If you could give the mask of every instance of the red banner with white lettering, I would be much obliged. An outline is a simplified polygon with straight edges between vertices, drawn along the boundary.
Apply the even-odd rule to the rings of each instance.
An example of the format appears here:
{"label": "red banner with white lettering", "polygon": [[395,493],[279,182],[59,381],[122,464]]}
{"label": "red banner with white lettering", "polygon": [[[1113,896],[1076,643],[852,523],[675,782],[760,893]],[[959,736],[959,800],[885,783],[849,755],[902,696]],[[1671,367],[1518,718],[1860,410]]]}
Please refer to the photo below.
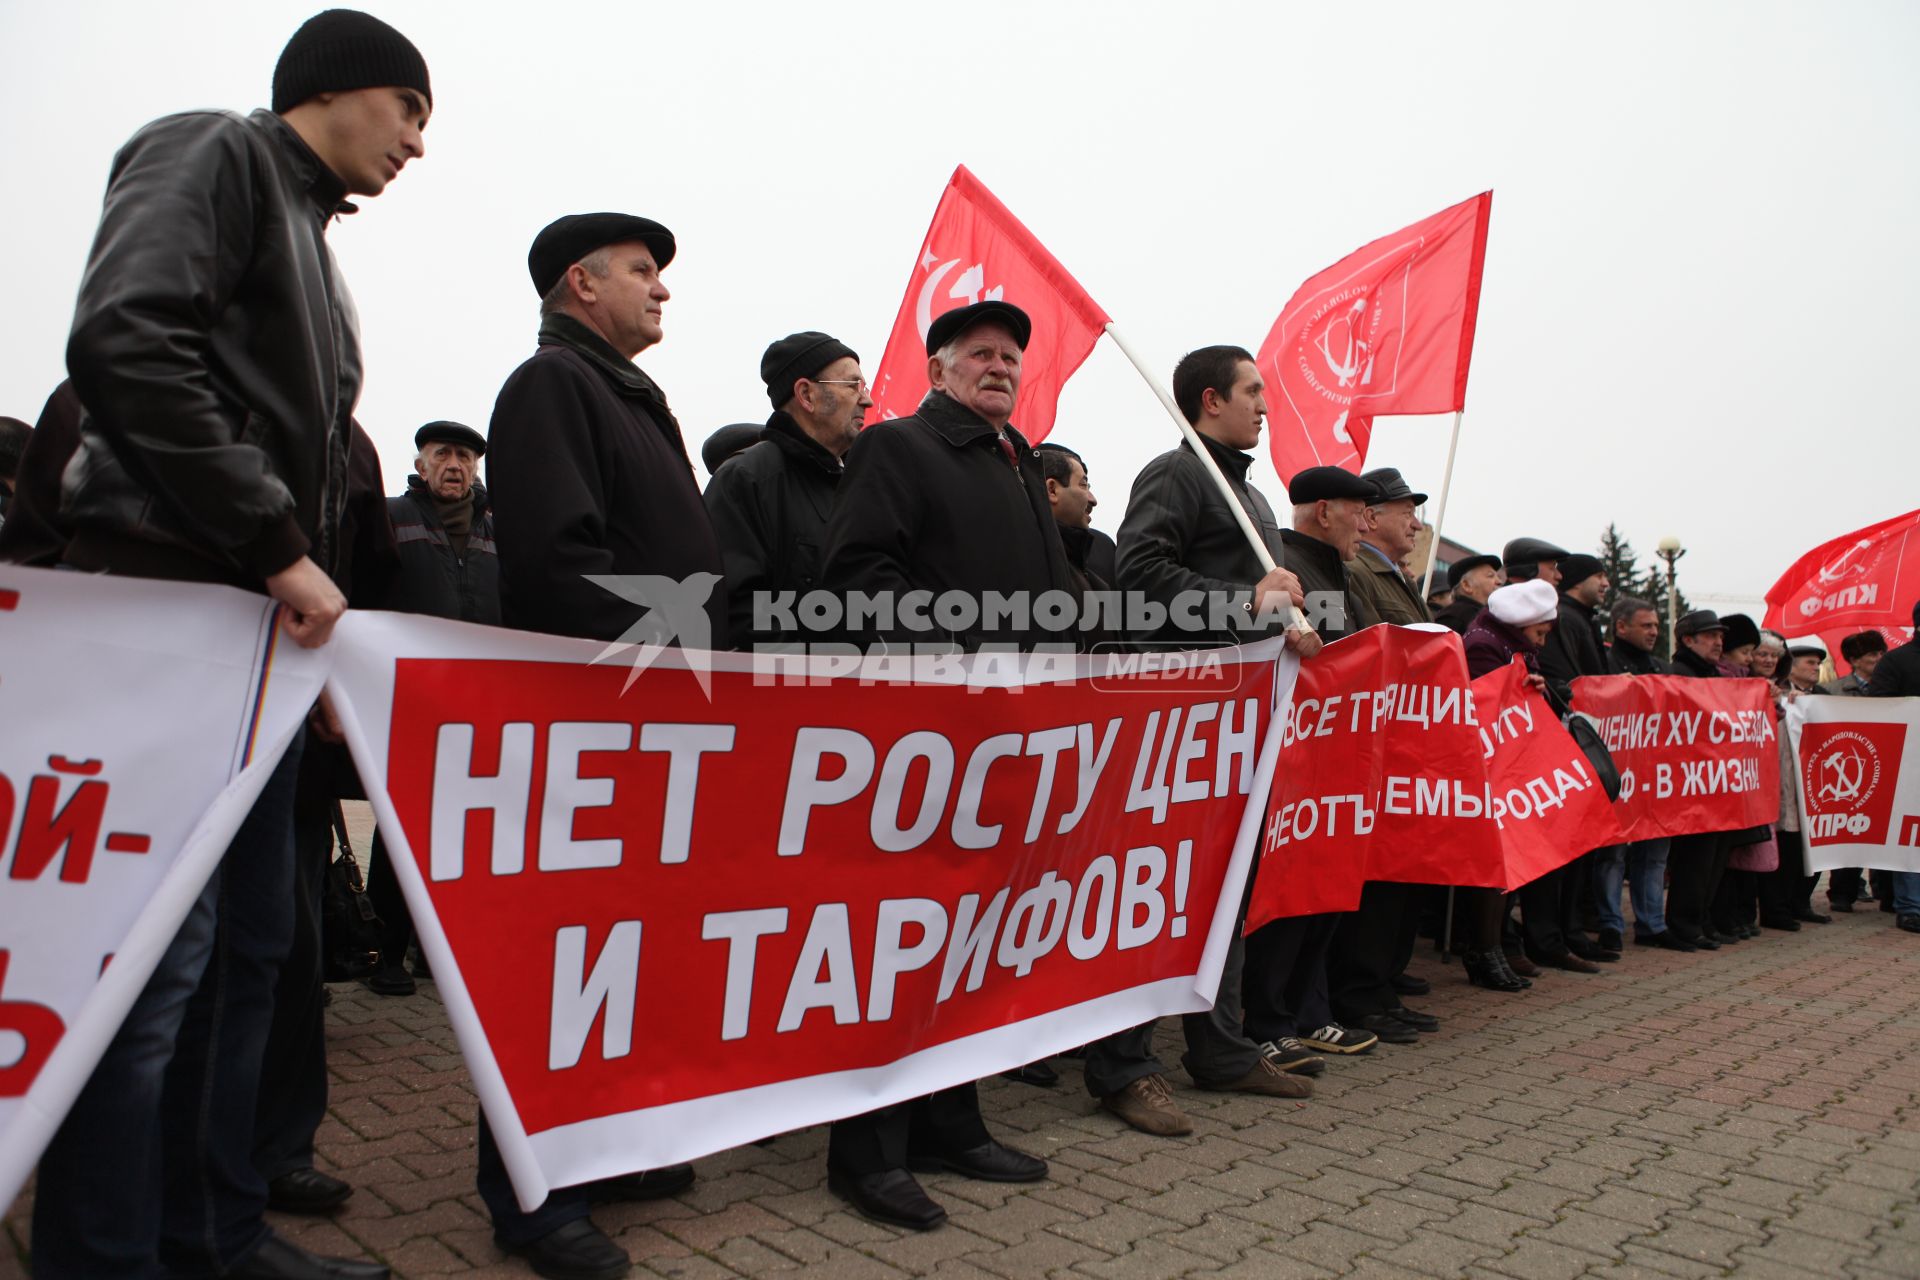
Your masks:
{"label": "red banner with white lettering", "polygon": [[1248,819],[1279,667],[1279,644],[1205,653],[1027,660],[1022,672],[1000,657],[873,661],[829,679],[827,662],[710,654],[709,694],[685,653],[668,650],[635,677],[621,662],[593,665],[603,646],[414,618],[353,614],[343,624],[333,697],[376,808],[451,1017],[522,1201],[537,1205],[550,1187],[683,1160],[992,1074],[1162,1015],[1208,1008],[1237,913],[1258,815]]}
{"label": "red banner with white lettering", "polygon": [[1865,629],[1879,629],[1891,648],[1912,637],[1912,607],[1920,589],[1920,514],[1919,510],[1876,523],[1829,541],[1800,557],[1768,591],[1764,625],[1790,637],[1818,634],[1843,675],[1848,669],[1839,645],[1846,636]]}
{"label": "red banner with white lettering", "polygon": [[942,313],[982,301],[1003,300],[1024,309],[1034,324],[1031,341],[1025,352],[1013,423],[1032,444],[1044,440],[1054,423],[1061,388],[1087,358],[1110,318],[1027,228],[963,165],[950,178],[926,235],[879,366],[871,381],[872,406],[867,423],[912,415],[929,389],[926,337],[933,320]]}
{"label": "red banner with white lettering", "polygon": [[1262,855],[1247,920],[1248,931],[1278,917],[1353,910],[1366,880],[1514,889],[1590,850],[1619,840],[1609,800],[1578,747],[1517,665],[1468,683],[1461,641],[1449,631],[1381,626],[1337,642],[1300,667],[1291,702],[1277,712],[1281,748],[1263,830]]}
{"label": "red banner with white lettering", "polygon": [[1374,415],[1448,413],[1463,408],[1476,322],[1491,199],[1487,191],[1351,253],[1301,285],[1276,320],[1256,358],[1268,384],[1270,446],[1275,467],[1283,481],[1309,466],[1334,465],[1356,472],[1363,470]]}
{"label": "red banner with white lettering", "polygon": [[1604,676],[1577,678],[1572,684],[1574,711],[1593,717],[1622,777],[1617,810],[1627,841],[1741,829],[1777,821],[1780,801],[1779,743],[1772,687],[1763,679]]}

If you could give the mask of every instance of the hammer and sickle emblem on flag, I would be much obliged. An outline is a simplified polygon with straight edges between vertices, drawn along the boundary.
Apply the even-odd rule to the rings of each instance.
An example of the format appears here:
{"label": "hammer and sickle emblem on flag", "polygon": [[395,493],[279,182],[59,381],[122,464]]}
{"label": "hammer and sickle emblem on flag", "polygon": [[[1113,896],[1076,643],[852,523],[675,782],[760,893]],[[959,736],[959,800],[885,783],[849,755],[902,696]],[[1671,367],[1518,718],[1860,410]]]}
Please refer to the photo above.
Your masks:
{"label": "hammer and sickle emblem on flag", "polygon": [[[936,292],[946,277],[962,263],[958,258],[941,262],[929,249],[923,256],[921,266],[930,273],[919,291],[916,303],[916,321],[920,335],[924,341],[933,321],[933,303]],[[989,288],[985,286],[985,272],[983,263],[974,263],[966,268],[954,283],[946,296],[967,306],[983,301],[997,301],[1003,298],[1005,286],[997,284]]]}
{"label": "hammer and sickle emblem on flag", "polygon": [[1864,777],[1865,761],[1855,752],[1832,754],[1821,762],[1820,769],[1825,778],[1819,789],[1821,798],[1828,802],[1844,802],[1856,800],[1860,797],[1861,785]]}

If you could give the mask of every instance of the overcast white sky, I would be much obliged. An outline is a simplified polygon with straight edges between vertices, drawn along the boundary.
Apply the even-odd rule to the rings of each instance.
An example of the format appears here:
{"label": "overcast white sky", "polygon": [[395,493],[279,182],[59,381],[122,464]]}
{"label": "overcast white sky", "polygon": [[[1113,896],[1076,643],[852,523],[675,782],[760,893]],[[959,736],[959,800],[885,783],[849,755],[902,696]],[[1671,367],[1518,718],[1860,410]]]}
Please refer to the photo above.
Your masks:
{"label": "overcast white sky", "polygon": [[[1920,504],[1912,390],[1920,283],[1920,7],[1909,3],[1321,4],[682,4],[380,0],[369,8],[414,39],[431,65],[436,104],[425,159],[331,235],[362,315],[368,378],[359,411],[397,491],[419,423],[444,416],[485,428],[499,383],[532,349],[537,304],[523,263],[533,233],[558,213],[617,208],[658,218],[678,234],[664,342],[640,361],[666,388],[694,448],[717,425],[766,415],[757,362],[768,341],[799,328],[833,331],[876,366],[934,205],[955,163],[969,165],[1059,257],[1165,373],[1186,349],[1218,341],[1256,347],[1298,283],[1360,244],[1490,187],[1495,191],[1479,329],[1446,533],[1483,549],[1525,532],[1589,550],[1612,519],[1645,555],[1669,531],[1684,540],[1683,590],[1752,601],[1805,549]],[[63,342],[112,152],[145,120],[184,108],[264,106],[275,57],[315,3],[0,3],[0,411],[31,419],[63,372]],[[1066,390],[1054,436],[1088,456],[1103,529],[1117,528],[1134,472],[1172,440],[1164,413],[1115,348],[1104,341]],[[1381,419],[1369,460],[1438,490],[1449,418]],[[1255,482],[1280,492],[1263,455]]]}

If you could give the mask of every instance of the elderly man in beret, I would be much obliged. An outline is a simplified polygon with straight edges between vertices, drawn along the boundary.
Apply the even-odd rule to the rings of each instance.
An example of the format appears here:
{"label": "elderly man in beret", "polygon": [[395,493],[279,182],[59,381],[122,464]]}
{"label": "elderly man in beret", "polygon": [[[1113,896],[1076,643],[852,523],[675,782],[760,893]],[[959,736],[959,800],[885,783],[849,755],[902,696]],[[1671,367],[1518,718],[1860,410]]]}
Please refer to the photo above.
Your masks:
{"label": "elderly man in beret", "polygon": [[1447,569],[1446,579],[1454,597],[1447,606],[1434,614],[1433,620],[1464,636],[1500,582],[1502,558],[1495,555],[1472,555],[1453,562]]}
{"label": "elderly man in beret", "polygon": [[754,441],[714,471],[703,498],[724,558],[731,638],[736,648],[807,640],[806,635],[790,634],[768,610],[760,611],[768,626],[754,627],[756,594],[807,593],[819,585],[830,517],[845,469],[843,460],[859,434],[872,399],[856,352],[826,333],[810,331],[790,335],[768,346],[759,370],[774,410]]}
{"label": "elderly man in beret", "polygon": [[1414,491],[1396,468],[1384,467],[1362,473],[1360,478],[1375,487],[1377,497],[1368,505],[1366,521],[1355,556],[1347,565],[1350,591],[1364,600],[1378,621],[1404,626],[1431,621],[1428,609],[1401,566],[1414,551],[1423,526],[1416,512],[1429,496]]}
{"label": "elderly man in beret", "polygon": [[[926,336],[930,389],[914,414],[862,430],[846,454],[846,472],[828,528],[823,578],[825,590],[890,597],[896,609],[910,592],[953,593],[980,604],[985,593],[1022,594],[1031,603],[1050,590],[1071,591],[1073,582],[1036,458],[1011,421],[1032,326],[1027,313],[1007,302],[987,301],[945,313],[933,321]],[[991,1182],[1030,1182],[1046,1177],[1046,1162],[998,1143],[987,1131],[972,1082],[835,1123],[828,1144],[829,1188],[867,1217],[921,1231],[939,1226],[947,1217],[908,1170],[944,1170]],[[975,625],[948,632],[914,631],[898,616],[853,633],[855,640],[953,646],[966,650],[1075,642],[1073,635],[1050,635],[1017,620],[990,627],[978,608]],[[795,365],[769,351],[769,397],[797,396],[802,383],[833,375],[864,397],[852,351],[822,345],[800,359],[805,339],[794,347]],[[815,399],[825,417],[841,413],[841,431],[852,431],[850,401]],[[802,373],[823,353],[835,358]]]}
{"label": "elderly man in beret", "polygon": [[[656,221],[619,212],[561,216],[536,235],[527,262],[542,314],[536,352],[507,377],[490,420],[488,463],[505,626],[612,642],[647,615],[650,608],[588,581],[590,576],[655,576],[681,581],[706,573],[719,580],[722,564],[678,423],[658,385],[632,361],[663,337],[663,304],[671,297],[660,275],[676,255],[673,233]],[[684,1189],[694,1178],[687,1164],[555,1190],[531,1213],[520,1209],[483,1112],[479,1127],[479,1187],[503,1249],[526,1257],[543,1277],[627,1276],[631,1261],[588,1217],[592,1200],[654,1198]],[[723,647],[726,633],[725,601],[714,591],[705,602],[708,635],[677,638],[691,647]]]}

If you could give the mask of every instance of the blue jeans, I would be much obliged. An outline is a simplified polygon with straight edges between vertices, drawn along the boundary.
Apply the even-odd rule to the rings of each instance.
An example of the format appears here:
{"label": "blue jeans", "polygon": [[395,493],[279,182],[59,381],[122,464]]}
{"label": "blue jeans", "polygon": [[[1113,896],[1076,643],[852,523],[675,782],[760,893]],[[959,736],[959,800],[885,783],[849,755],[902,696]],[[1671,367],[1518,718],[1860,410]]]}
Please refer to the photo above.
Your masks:
{"label": "blue jeans", "polygon": [[1907,915],[1920,915],[1920,872],[1890,872],[1893,904],[1896,917]]}
{"label": "blue jeans", "polygon": [[1621,907],[1623,880],[1630,888],[1634,912],[1634,932],[1637,937],[1649,937],[1666,930],[1663,908],[1664,882],[1669,843],[1668,838],[1656,838],[1631,844],[1606,848],[1593,855],[1595,895],[1602,927],[1624,934],[1624,918]]}
{"label": "blue jeans", "polygon": [[278,971],[292,929],[294,787],[304,740],[296,735],[38,1165],[32,1229],[33,1273],[37,1280],[98,1280],[220,1273],[242,1261],[266,1239],[266,1186],[250,1162],[257,1089]]}

